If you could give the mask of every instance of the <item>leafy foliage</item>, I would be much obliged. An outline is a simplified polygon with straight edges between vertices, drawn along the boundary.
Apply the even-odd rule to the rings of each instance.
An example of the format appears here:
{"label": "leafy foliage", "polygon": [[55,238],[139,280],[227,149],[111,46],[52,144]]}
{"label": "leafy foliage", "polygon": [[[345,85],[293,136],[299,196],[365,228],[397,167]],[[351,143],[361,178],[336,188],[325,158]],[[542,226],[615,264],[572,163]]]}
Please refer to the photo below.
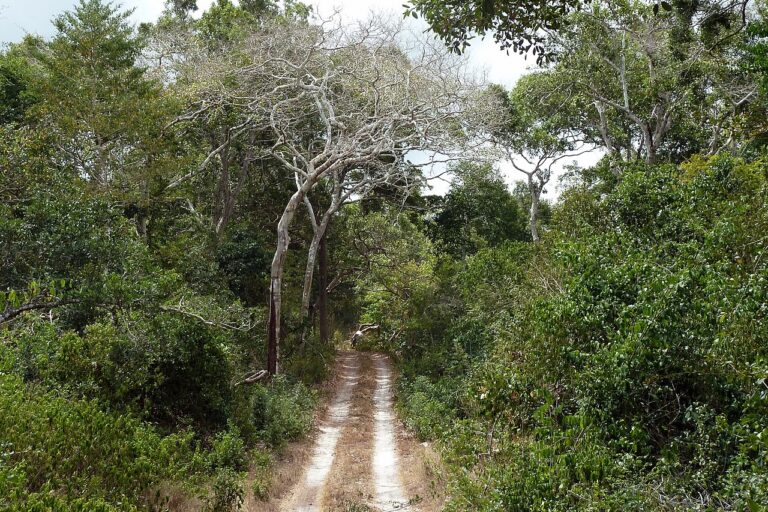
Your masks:
{"label": "leafy foliage", "polygon": [[[452,509],[463,510],[470,502],[476,510],[586,510],[598,507],[627,510],[674,507],[732,509],[753,508],[764,501],[766,444],[760,440],[765,429],[764,344],[764,265],[760,232],[764,229],[768,167],[760,160],[751,163],[726,155],[709,160],[697,159],[678,169],[671,166],[626,168],[620,185],[605,196],[580,187],[571,189],[555,211],[553,232],[539,255],[490,249],[469,259],[466,270],[454,277],[468,305],[455,328],[478,341],[485,338],[486,351],[471,352],[457,344],[453,351],[471,356],[469,368],[444,369],[431,383],[409,372],[416,364],[408,362],[402,407],[420,436],[440,436],[448,442],[451,463],[472,470],[471,476],[458,476]],[[553,261],[531,272],[530,257]],[[471,319],[481,320],[482,331],[476,332]],[[486,267],[495,260],[504,266]]]}
{"label": "leafy foliage", "polygon": [[559,0],[554,2],[537,0],[487,0],[466,2],[456,1],[414,0],[407,6],[406,15],[421,16],[427,21],[432,29],[439,35],[456,51],[464,51],[475,33],[484,34],[492,31],[495,41],[504,49],[510,48],[514,51],[522,54],[532,50],[539,61],[545,60],[552,55],[543,44],[542,30],[557,29],[562,25],[565,15],[581,5],[583,0]]}
{"label": "leafy foliage", "polygon": [[[297,200],[282,233],[296,249],[280,268],[284,375],[259,381],[267,357],[263,340],[277,224],[303,176],[292,157],[318,152],[324,137],[338,137],[347,158],[333,176],[358,179],[398,162],[399,143],[361,164],[358,145],[347,146],[343,131],[355,123],[421,144],[407,100],[383,123],[381,106],[404,99],[397,86],[370,92],[383,76],[374,66],[353,77],[349,49],[326,50],[325,34],[301,2],[218,0],[198,17],[194,0],[171,1],[157,23],[135,29],[120,6],[98,0],[84,0],[55,19],[56,35],[48,41],[30,36],[0,53],[0,508],[11,510],[161,510],[170,506],[169,488],[213,511],[239,508],[248,494],[268,500],[274,453],[311,430],[317,397],[312,385],[326,376],[335,348],[324,339],[344,340],[367,323],[360,347],[391,351],[401,364],[397,407],[420,440],[437,440],[450,475],[448,510],[762,510],[768,502],[768,264],[764,254],[768,217],[768,165],[765,154],[766,64],[764,1],[753,12],[742,2],[449,1],[414,0],[407,13],[423,16],[456,51],[464,50],[473,34],[493,31],[502,47],[558,60],[522,78],[510,94],[495,86],[477,97],[504,109],[481,130],[506,143],[511,154],[553,159],[584,144],[603,147],[607,157],[590,169],[573,168],[558,203],[543,203],[529,227],[542,226],[540,241],[530,244],[523,211],[533,211],[550,177],[549,167],[509,192],[501,174],[483,162],[464,162],[452,169],[455,179],[445,197],[429,197],[412,188],[423,178],[417,168],[404,165],[358,201],[348,182],[337,181],[336,194],[348,193],[324,236],[308,313],[301,312],[304,277],[316,231],[305,210],[328,211],[333,199],[332,180],[318,175],[307,201]],[[299,50],[298,39],[322,45],[306,62],[310,71],[339,70],[336,93],[347,113],[328,122],[304,115],[317,107],[300,75],[277,87],[244,59]],[[407,56],[377,32],[359,54],[382,61],[408,84],[432,84],[432,61],[421,76],[406,67]],[[438,130],[442,145],[469,126],[434,88],[416,86],[420,101],[445,100],[450,123]],[[281,128],[252,122],[276,105],[287,114]],[[268,59],[279,73],[294,73],[289,64]]]}

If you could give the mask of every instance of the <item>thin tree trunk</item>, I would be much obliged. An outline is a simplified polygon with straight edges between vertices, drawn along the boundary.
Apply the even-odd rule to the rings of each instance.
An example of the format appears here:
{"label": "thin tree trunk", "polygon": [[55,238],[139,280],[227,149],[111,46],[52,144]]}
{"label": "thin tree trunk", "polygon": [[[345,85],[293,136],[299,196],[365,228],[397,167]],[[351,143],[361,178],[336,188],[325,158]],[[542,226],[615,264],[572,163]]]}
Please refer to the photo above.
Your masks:
{"label": "thin tree trunk", "polygon": [[309,315],[309,309],[313,278],[321,241],[324,237],[325,227],[327,226],[322,221],[315,230],[308,252],[303,286],[301,312],[301,316],[306,319]]}
{"label": "thin tree trunk", "polygon": [[324,235],[320,242],[318,262],[318,293],[317,306],[320,338],[322,343],[327,344],[330,340],[330,329],[327,304],[328,292],[328,265],[327,242],[327,235]]}
{"label": "thin tree trunk", "polygon": [[[279,304],[280,298],[275,299],[275,283],[273,279],[270,289],[270,301],[268,327],[268,343],[267,366],[267,370],[270,375],[277,375],[279,368],[278,362],[279,358],[279,322],[278,318],[279,314]],[[277,288],[279,291],[279,283]]]}
{"label": "thin tree trunk", "polygon": [[538,222],[541,188],[534,183],[532,174],[530,175],[528,180],[529,192],[530,190],[531,203],[529,215],[529,226],[533,242],[538,242],[540,238],[538,231]]}
{"label": "thin tree trunk", "polygon": [[318,225],[310,245],[307,258],[307,265],[305,271],[302,300],[302,307],[301,311],[303,318],[308,316],[313,279],[319,251],[325,242],[325,237],[333,214],[336,210],[328,210],[321,221]]}
{"label": "thin tree trunk", "polygon": [[309,311],[309,306],[312,288],[313,278],[318,255],[318,251],[327,231],[329,225],[333,216],[338,210],[343,202],[341,195],[341,189],[340,184],[338,180],[334,187],[331,203],[319,223],[313,225],[314,232],[308,253],[304,279],[301,311],[302,317],[307,318]]}
{"label": "thin tree trunk", "polygon": [[268,329],[268,349],[267,370],[272,376],[279,373],[279,350],[281,338],[281,314],[282,292],[282,280],[286,256],[290,241],[289,230],[297,209],[306,194],[303,187],[294,193],[285,208],[277,227],[277,244],[271,267],[270,298]]}

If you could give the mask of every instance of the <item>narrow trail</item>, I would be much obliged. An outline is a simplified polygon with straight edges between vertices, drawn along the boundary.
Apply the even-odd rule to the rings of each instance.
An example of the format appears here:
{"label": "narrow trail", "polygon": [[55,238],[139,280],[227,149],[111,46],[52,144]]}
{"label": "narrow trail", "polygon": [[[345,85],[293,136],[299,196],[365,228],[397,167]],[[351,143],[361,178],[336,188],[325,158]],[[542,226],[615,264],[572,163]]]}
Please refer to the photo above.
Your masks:
{"label": "narrow trail", "polygon": [[359,356],[355,353],[346,353],[341,356],[341,383],[329,407],[324,420],[319,427],[320,433],[315,443],[313,455],[309,466],[306,471],[304,479],[299,484],[285,510],[294,510],[298,512],[313,512],[322,510],[320,506],[325,484],[335,458],[337,444],[349,415],[352,393],[358,382],[360,365]]}
{"label": "narrow trail", "polygon": [[377,512],[430,512],[438,509],[441,499],[435,491],[435,482],[440,480],[440,475],[432,472],[435,467],[424,447],[399,427],[393,407],[393,371],[389,358],[385,355],[350,351],[341,353],[337,365],[338,379],[328,408],[319,421],[318,434],[312,447],[312,456],[292,490],[279,506],[279,510],[303,512],[346,512],[351,510]]}

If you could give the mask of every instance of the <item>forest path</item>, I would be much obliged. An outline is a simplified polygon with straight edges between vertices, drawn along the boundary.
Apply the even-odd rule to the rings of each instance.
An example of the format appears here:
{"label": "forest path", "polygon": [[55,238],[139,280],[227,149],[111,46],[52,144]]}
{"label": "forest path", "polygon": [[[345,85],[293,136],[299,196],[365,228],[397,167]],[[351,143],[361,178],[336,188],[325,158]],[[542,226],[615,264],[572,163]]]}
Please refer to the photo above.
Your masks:
{"label": "forest path", "polygon": [[422,445],[411,438],[399,427],[393,408],[393,371],[388,355],[348,351],[340,353],[337,361],[336,380],[327,410],[321,414],[311,456],[301,476],[286,499],[279,506],[279,510],[305,512],[346,511],[407,512],[439,510],[434,497],[428,502],[424,502],[424,494],[435,494],[435,481],[440,477],[430,473],[430,467]]}

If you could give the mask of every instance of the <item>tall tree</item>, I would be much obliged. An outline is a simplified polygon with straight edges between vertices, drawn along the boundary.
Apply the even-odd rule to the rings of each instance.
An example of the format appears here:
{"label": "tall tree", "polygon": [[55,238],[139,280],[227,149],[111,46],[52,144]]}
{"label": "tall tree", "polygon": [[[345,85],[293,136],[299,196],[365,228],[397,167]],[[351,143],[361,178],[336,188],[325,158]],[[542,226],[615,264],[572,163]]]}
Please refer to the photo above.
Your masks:
{"label": "tall tree", "polygon": [[55,19],[56,35],[51,42],[40,47],[35,55],[43,71],[38,87],[40,97],[45,100],[41,105],[41,113],[59,135],[62,155],[71,165],[95,184],[102,186],[118,183],[125,186],[131,172],[142,168],[147,162],[137,154],[148,147],[141,144],[145,135],[146,117],[152,114],[154,102],[150,99],[158,94],[157,86],[145,76],[145,70],[136,64],[143,46],[129,20],[132,11],[120,11],[118,7],[98,0],[81,0],[76,7]]}
{"label": "tall tree", "polygon": [[[352,195],[360,194],[378,184],[396,184],[395,174],[412,171],[401,163],[412,151],[427,151],[440,156],[458,153],[455,141],[463,135],[461,112],[475,87],[461,60],[448,54],[442,46],[407,32],[403,27],[375,20],[355,27],[332,26],[329,22],[319,25],[279,21],[264,27],[224,53],[198,53],[196,58],[182,61],[196,90],[206,98],[200,108],[236,108],[240,115],[230,123],[230,140],[238,139],[254,129],[268,133],[272,145],[264,151],[282,167],[285,179],[297,184],[277,223],[277,243],[271,267],[268,370],[277,374],[280,344],[283,277],[290,240],[290,231],[300,205],[323,182],[337,199],[327,214],[329,220],[336,208]],[[325,227],[322,218],[317,225],[317,236],[310,253],[314,259]],[[220,145],[209,154],[206,163],[225,148]]]}
{"label": "tall tree", "polygon": [[668,159],[686,155],[686,138],[697,137],[705,141],[713,153],[718,151],[729,138],[726,133],[739,109],[754,98],[755,86],[746,75],[728,63],[743,34],[745,2],[698,2],[686,9],[686,2],[665,3],[669,10],[654,8],[655,4],[623,0],[618,2],[594,3],[590,8],[571,15],[566,26],[550,33],[549,43],[558,55],[558,62],[547,71],[551,76],[532,93],[534,101],[549,102],[554,109],[564,96],[576,110],[572,117],[583,134],[601,145],[609,155],[622,160],[644,159],[647,163],[657,162],[661,154]]}
{"label": "tall tree", "polygon": [[488,121],[488,127],[493,142],[503,153],[514,169],[525,176],[527,189],[529,193],[529,229],[533,242],[539,242],[539,213],[542,195],[552,176],[553,168],[564,159],[576,157],[593,149],[584,135],[574,128],[568,97],[559,98],[551,97],[545,102],[536,101],[536,92],[548,84],[548,76],[544,73],[533,73],[520,79],[513,90],[508,92],[497,86],[491,87],[488,92],[498,102],[499,107]]}

